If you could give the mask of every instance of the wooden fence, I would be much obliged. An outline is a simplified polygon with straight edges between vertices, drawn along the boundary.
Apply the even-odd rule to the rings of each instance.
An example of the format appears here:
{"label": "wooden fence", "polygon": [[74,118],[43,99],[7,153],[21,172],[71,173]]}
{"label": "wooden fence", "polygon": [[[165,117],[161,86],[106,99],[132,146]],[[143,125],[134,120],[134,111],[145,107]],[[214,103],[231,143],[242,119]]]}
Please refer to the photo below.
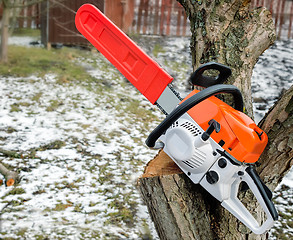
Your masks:
{"label": "wooden fence", "polygon": [[[136,5],[134,11],[135,11],[133,25],[130,31],[141,34],[168,35],[174,35],[179,36],[190,35],[189,22],[182,6],[175,0],[136,0]],[[293,0],[251,0],[251,8],[261,7],[263,6],[269,9],[272,13],[273,18],[275,22],[276,30],[278,39],[288,39],[293,38]]]}
{"label": "wooden fence", "polygon": [[21,9],[19,15],[16,28],[17,27],[20,28],[40,28],[40,5],[39,4],[33,5],[26,8]]}
{"label": "wooden fence", "polygon": [[85,3],[89,3],[93,4],[101,10],[103,11],[104,7],[104,0],[61,0],[48,0],[41,3],[41,33],[42,43],[47,46],[53,43],[59,43],[71,45],[88,45],[89,43],[77,30],[75,26],[75,14],[79,7]]}
{"label": "wooden fence", "polygon": [[140,0],[136,1],[135,12],[133,21],[133,25],[130,31],[141,34],[160,35],[172,35],[181,36],[190,35],[189,26],[189,22],[186,15],[184,8],[175,0]]}
{"label": "wooden fence", "polygon": [[[74,1],[62,0],[62,2],[67,3],[71,6],[74,2],[99,2],[105,6],[105,13],[121,28],[126,32],[133,33],[155,35],[182,36],[190,35],[189,22],[183,7],[175,0],[94,0]],[[264,6],[270,10],[274,19],[276,28],[277,36],[280,39],[288,39],[293,38],[293,0],[252,0],[251,4],[251,8],[254,8]],[[17,22],[16,27],[37,28],[49,27],[46,21],[42,22],[41,19],[42,12],[40,4],[26,8],[20,11],[19,17]],[[59,34],[54,31],[50,17],[57,19],[56,14],[71,15],[66,18],[74,18],[74,13],[76,9],[69,9],[69,7],[63,7],[63,11],[51,10],[48,18],[50,21],[50,29],[45,31],[50,31],[50,37],[55,36]],[[47,2],[58,2],[58,0],[47,0]],[[69,29],[68,33],[76,31],[75,29]],[[66,32],[62,32],[63,36],[66,36]],[[69,27],[74,28],[74,23]],[[0,7],[0,19],[1,17],[1,5]],[[66,43],[71,42],[68,38]],[[75,39],[72,43],[77,43]],[[61,27],[59,26],[59,31]]]}
{"label": "wooden fence", "polygon": [[276,32],[278,40],[279,39],[288,39],[293,38],[293,0],[252,0],[251,7],[252,8],[264,6],[270,10],[272,14],[275,24]]}

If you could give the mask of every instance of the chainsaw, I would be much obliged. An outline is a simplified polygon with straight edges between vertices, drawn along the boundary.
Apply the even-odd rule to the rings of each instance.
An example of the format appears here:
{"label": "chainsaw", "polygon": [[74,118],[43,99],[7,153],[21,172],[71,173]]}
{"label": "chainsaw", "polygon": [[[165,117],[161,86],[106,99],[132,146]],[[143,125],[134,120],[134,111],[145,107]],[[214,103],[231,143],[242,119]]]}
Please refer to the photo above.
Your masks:
{"label": "chainsaw", "polygon": [[[232,85],[226,85],[222,83],[231,75],[231,69],[224,65],[213,62],[202,65],[190,76],[190,82],[194,85],[204,87],[202,91],[194,90],[183,100],[171,85],[173,78],[145,53],[124,33],[115,25],[98,9],[94,5],[86,4],[79,8],[76,14],[75,21],[76,26],[80,33],[85,37],[154,105],[168,116],[151,132],[146,141],[147,146],[156,149],[162,149],[195,184],[199,184],[204,188],[214,197],[221,202],[222,206],[230,212],[256,234],[262,234],[269,230],[277,219],[278,214],[272,201],[272,193],[260,178],[255,168],[255,164],[266,146],[268,140],[267,136],[243,111],[243,100],[240,90]],[[266,215],[266,220],[260,225],[239,199],[238,194],[241,183],[253,193]],[[214,96],[218,94],[229,94],[233,96],[234,102],[234,108]],[[209,76],[204,73],[208,70],[217,70],[218,76]]]}

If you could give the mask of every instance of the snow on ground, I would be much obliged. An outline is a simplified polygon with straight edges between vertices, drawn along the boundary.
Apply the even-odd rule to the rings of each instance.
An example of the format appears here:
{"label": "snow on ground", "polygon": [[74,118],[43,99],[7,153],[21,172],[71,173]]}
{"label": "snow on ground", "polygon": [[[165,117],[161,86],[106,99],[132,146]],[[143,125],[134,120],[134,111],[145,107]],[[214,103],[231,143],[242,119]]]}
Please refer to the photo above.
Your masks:
{"label": "snow on ground", "polygon": [[[146,208],[142,203],[136,187],[136,180],[143,171],[144,165],[157,153],[144,146],[143,142],[151,128],[155,127],[158,122],[157,115],[152,113],[153,106],[149,103],[113,69],[98,69],[90,71],[96,78],[115,82],[105,86],[101,81],[77,84],[58,84],[54,75],[47,75],[42,78],[33,76],[26,78],[2,77],[0,84],[0,128],[1,148],[8,150],[16,150],[24,156],[18,159],[12,159],[0,157],[3,162],[21,170],[21,183],[12,192],[10,188],[0,187],[2,212],[0,226],[1,237],[36,239],[41,235],[50,239],[60,238],[65,239],[89,238],[104,239],[137,239],[154,230],[149,229],[150,221]],[[143,123],[142,119],[127,111],[128,108],[136,108],[140,101],[145,108],[146,114],[141,116],[153,118],[149,125]],[[106,60],[99,54],[97,65],[104,66]]]}
{"label": "snow on ground", "polygon": [[[8,39],[8,44],[13,45],[23,46],[28,47],[38,45],[39,41],[40,43],[39,39],[28,36],[13,36]],[[31,44],[34,43],[33,45]]]}
{"label": "snow on ground", "polygon": [[[136,179],[142,174],[144,166],[157,153],[145,146],[144,141],[149,133],[159,122],[164,117],[111,67],[105,68],[105,65],[111,66],[101,55],[97,54],[91,59],[80,59],[80,64],[88,65],[95,60],[97,68],[89,68],[89,71],[98,81],[74,84],[66,83],[57,85],[55,76],[51,74],[40,78],[33,76],[26,78],[2,77],[0,83],[0,148],[8,150],[17,150],[23,157],[11,159],[0,156],[0,160],[20,170],[22,179],[19,185],[13,189],[0,186],[0,208],[2,209],[0,217],[0,238],[10,237],[17,239],[100,239],[146,239],[157,238],[146,208],[142,202],[136,187]],[[272,106],[284,88],[288,88],[293,82],[293,41],[278,42],[260,58],[253,75],[253,84],[254,98],[259,100],[255,105],[256,119],[260,119],[268,108]],[[188,38],[153,38],[145,37],[136,41],[176,78],[175,87],[184,93],[186,81],[191,73],[191,63]],[[279,192],[278,209],[288,209],[285,205],[292,201],[293,174],[291,172],[284,180]],[[292,233],[293,226],[287,225],[287,233]],[[138,109],[143,109],[140,116],[136,116]],[[281,221],[276,227],[282,227]],[[152,47],[156,45],[156,52]]]}

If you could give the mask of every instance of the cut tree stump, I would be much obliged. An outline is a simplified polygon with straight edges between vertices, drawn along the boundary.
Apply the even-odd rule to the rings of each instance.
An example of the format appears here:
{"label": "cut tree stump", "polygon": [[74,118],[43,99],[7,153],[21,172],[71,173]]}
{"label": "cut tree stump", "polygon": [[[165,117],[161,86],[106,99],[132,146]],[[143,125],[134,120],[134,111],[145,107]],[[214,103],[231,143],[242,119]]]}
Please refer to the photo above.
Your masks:
{"label": "cut tree stump", "polygon": [[[206,195],[210,195],[199,185],[193,184],[189,179],[169,157],[165,152],[161,151],[153,160],[149,162],[142,177],[138,179],[139,188],[148,208],[149,212],[156,227],[160,239],[185,239],[214,239],[212,231],[210,231],[211,226],[217,224],[214,222],[213,224],[207,213],[210,209],[203,208],[206,204],[206,200],[211,198],[205,198]],[[202,235],[198,228],[203,228],[207,230]],[[200,225],[196,225],[194,224],[201,218]],[[220,205],[215,200],[213,204]]]}
{"label": "cut tree stump", "polygon": [[227,223],[217,220],[221,216],[220,203],[215,199],[204,189],[198,184],[194,184],[162,150],[158,155],[146,165],[144,174],[138,180],[139,189],[146,204],[160,239],[172,240],[206,239],[218,239],[214,230],[220,226],[229,227]]}

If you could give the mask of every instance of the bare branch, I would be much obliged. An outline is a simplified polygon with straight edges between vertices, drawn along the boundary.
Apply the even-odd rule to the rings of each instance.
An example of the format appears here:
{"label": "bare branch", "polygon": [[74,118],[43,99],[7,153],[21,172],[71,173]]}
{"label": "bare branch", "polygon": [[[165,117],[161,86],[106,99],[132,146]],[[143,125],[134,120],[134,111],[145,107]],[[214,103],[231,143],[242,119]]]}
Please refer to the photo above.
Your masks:
{"label": "bare branch", "polygon": [[66,9],[67,10],[71,12],[75,15],[76,13],[77,12],[73,10],[61,2],[59,1],[51,0],[51,2],[55,3],[57,5],[61,6],[61,7]]}
{"label": "bare branch", "polygon": [[83,37],[82,35],[75,32],[65,27],[61,24],[56,21],[55,23],[56,25],[70,33],[72,34],[69,36]]}

